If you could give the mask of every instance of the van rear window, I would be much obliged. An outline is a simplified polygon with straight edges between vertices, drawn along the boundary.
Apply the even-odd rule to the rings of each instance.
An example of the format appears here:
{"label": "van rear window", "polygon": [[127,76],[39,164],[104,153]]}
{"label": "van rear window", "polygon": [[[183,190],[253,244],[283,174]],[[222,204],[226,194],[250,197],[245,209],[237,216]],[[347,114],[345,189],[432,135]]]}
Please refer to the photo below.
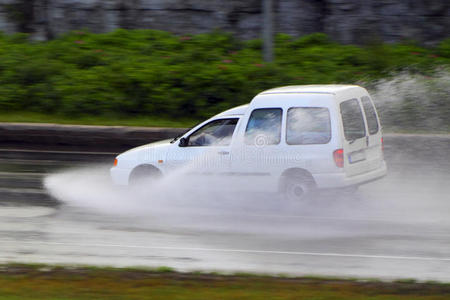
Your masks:
{"label": "van rear window", "polygon": [[331,133],[330,114],[328,108],[318,107],[297,107],[288,109],[287,118],[287,122],[286,143],[290,145],[324,144],[328,143],[331,138]]}
{"label": "van rear window", "polygon": [[340,104],[340,108],[342,117],[343,126],[345,138],[348,141],[352,141],[361,138],[365,137],[366,133],[364,120],[362,114],[361,108],[357,99],[352,99],[343,102]]}
{"label": "van rear window", "polygon": [[369,98],[370,97],[365,96],[361,98],[366,118],[369,131],[370,135],[376,134],[378,132],[379,128],[377,117],[374,106],[373,105]]}

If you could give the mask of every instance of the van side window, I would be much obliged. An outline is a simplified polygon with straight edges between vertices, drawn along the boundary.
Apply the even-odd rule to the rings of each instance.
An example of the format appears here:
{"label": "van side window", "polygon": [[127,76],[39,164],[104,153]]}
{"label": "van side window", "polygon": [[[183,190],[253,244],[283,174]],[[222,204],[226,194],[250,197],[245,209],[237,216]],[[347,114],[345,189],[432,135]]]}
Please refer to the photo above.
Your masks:
{"label": "van side window", "polygon": [[188,146],[226,146],[230,145],[232,136],[236,126],[238,119],[236,118],[231,118],[229,119],[221,119],[212,121],[203,126],[197,130],[189,136]]}
{"label": "van side window", "polygon": [[378,132],[379,128],[376,112],[374,107],[369,97],[365,96],[361,98],[365,114],[370,135],[376,134]]}
{"label": "van side window", "polygon": [[287,115],[287,125],[286,140],[287,144],[292,145],[323,144],[325,144],[329,142],[331,138],[331,133],[330,114],[328,109],[323,107],[297,107],[295,108],[289,108]]}
{"label": "van side window", "polygon": [[365,137],[366,134],[365,125],[362,113],[361,108],[357,99],[353,99],[342,102],[340,105],[340,108],[344,130],[345,139],[349,141]]}
{"label": "van side window", "polygon": [[248,145],[254,145],[258,146],[271,145],[279,144],[281,139],[281,132],[282,110],[281,108],[266,108],[264,109],[255,109],[251,114],[246,128],[245,137],[245,143]]}

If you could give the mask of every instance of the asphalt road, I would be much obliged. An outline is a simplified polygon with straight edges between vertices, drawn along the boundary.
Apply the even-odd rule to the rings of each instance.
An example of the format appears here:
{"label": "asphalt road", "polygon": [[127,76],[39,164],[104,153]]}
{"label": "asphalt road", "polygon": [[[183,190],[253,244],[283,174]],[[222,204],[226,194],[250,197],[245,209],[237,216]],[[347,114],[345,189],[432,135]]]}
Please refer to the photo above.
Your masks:
{"label": "asphalt road", "polygon": [[[0,262],[33,262],[127,266],[168,266],[183,270],[233,271],[311,275],[382,278],[411,278],[426,280],[450,281],[450,136],[416,136],[390,135],[385,138],[385,153],[389,168],[389,175],[382,180],[364,186],[354,195],[330,193],[322,195],[310,203],[301,205],[286,205],[277,195],[205,193],[196,194],[184,189],[182,182],[172,182],[156,196],[147,191],[142,195],[128,194],[109,185],[107,170],[115,154],[91,152],[0,150]],[[43,184],[44,179],[56,198],[49,196]]]}

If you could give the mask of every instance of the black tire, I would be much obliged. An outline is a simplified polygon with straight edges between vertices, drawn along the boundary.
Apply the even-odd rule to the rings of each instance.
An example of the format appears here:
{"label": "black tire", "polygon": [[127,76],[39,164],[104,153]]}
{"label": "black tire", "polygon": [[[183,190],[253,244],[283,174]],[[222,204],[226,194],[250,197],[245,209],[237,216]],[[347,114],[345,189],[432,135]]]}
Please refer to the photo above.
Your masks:
{"label": "black tire", "polygon": [[292,176],[285,176],[282,180],[283,184],[282,189],[283,195],[286,201],[293,203],[304,203],[310,200],[315,191],[315,184],[313,179],[307,176],[296,175]]}
{"label": "black tire", "polygon": [[153,166],[149,165],[143,165],[135,168],[131,173],[129,179],[129,186],[135,187],[136,186],[142,186],[153,183],[158,179],[162,177],[162,174],[160,170]]}

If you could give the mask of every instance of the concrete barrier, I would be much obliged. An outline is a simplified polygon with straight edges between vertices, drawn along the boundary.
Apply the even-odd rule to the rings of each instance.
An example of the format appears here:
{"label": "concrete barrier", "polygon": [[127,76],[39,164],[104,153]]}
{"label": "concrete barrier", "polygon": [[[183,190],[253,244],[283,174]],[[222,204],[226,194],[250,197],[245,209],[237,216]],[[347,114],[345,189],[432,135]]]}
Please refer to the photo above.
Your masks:
{"label": "concrete barrier", "polygon": [[38,149],[41,150],[66,150],[89,151],[116,152],[120,152],[133,147],[164,139],[172,138],[184,132],[187,129],[167,128],[127,127],[117,126],[97,126],[75,125],[42,124],[22,123],[0,123],[0,148]]}

